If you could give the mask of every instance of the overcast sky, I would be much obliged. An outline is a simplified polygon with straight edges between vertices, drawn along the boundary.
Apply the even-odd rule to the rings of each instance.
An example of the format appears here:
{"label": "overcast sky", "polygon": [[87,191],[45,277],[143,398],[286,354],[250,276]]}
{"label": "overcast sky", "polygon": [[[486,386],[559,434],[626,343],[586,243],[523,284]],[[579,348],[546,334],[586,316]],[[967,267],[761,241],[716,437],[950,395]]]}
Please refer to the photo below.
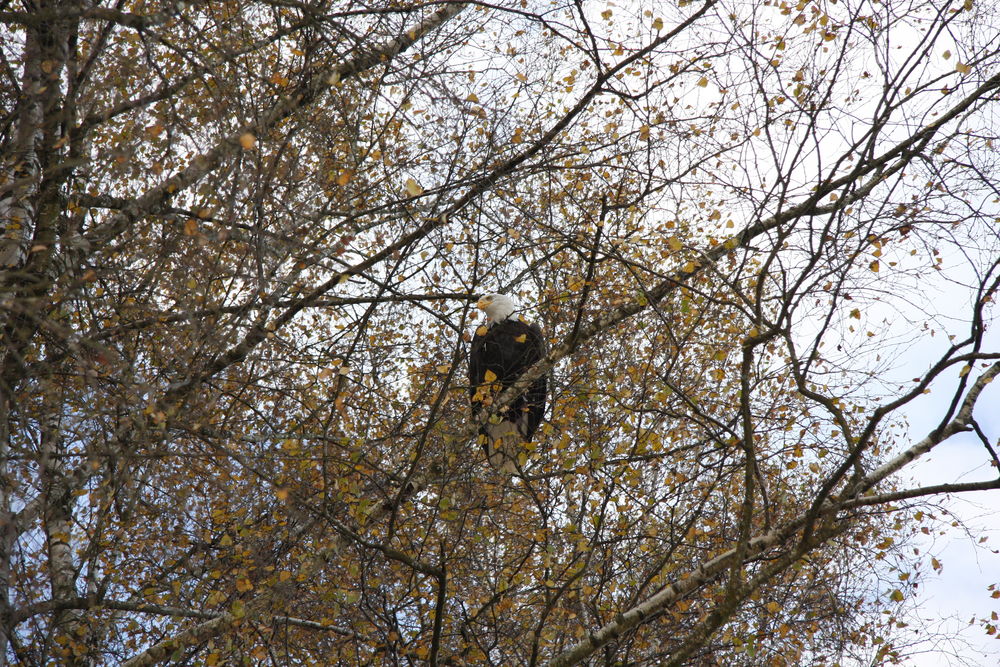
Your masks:
{"label": "overcast sky", "polygon": [[[925,572],[918,599],[917,615],[923,623],[939,635],[954,635],[953,641],[940,642],[941,636],[923,641],[918,649],[922,651],[905,664],[915,667],[942,667],[955,665],[1000,666],[1000,639],[988,636],[980,623],[969,624],[970,618],[989,618],[992,611],[1000,614],[1000,600],[991,598],[988,585],[1000,583],[1000,555],[993,552],[1000,548],[1000,491],[987,491],[947,498],[935,497],[971,530],[971,537],[961,528],[950,529],[945,535],[937,535],[919,546],[938,558],[942,565],[941,573]],[[975,434],[961,434],[951,438],[911,466],[910,473],[920,485],[995,479],[998,472],[989,465],[989,455]],[[908,406],[907,414],[912,442],[934,429],[945,408],[942,403],[950,397],[943,387],[938,388]],[[995,383],[984,391],[975,414],[982,428],[995,444],[1000,437],[1000,383]],[[988,330],[986,350],[1000,350],[1000,330]],[[977,544],[980,535],[988,538],[984,544]]]}

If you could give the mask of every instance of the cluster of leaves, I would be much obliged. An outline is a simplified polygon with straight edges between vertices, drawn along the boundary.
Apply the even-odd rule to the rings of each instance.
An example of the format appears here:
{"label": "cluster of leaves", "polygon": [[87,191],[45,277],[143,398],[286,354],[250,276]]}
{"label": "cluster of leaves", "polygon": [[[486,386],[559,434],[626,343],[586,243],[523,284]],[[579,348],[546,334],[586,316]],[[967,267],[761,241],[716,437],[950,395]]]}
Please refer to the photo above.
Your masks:
{"label": "cluster of leaves", "polygon": [[[939,443],[970,429],[983,438],[982,461],[998,460],[972,411],[999,367],[984,331],[1000,275],[992,127],[1000,76],[988,8],[953,1],[942,7],[889,1],[677,2],[650,9],[581,2],[476,4],[241,0],[155,3],[36,0],[1,4],[4,115],[0,127],[0,330],[1,656],[23,664],[105,662],[468,664],[815,664],[892,662],[902,656],[897,613],[917,581],[921,563],[904,545],[928,517],[910,506],[933,494],[998,488],[997,480],[915,488],[895,473]],[[515,294],[549,339],[550,352],[521,382],[551,373],[550,414],[512,476],[490,469],[479,450],[464,366],[477,295],[495,290]],[[912,437],[901,428],[905,406],[947,380],[938,429]],[[928,286],[954,289],[957,312],[936,310]]]}

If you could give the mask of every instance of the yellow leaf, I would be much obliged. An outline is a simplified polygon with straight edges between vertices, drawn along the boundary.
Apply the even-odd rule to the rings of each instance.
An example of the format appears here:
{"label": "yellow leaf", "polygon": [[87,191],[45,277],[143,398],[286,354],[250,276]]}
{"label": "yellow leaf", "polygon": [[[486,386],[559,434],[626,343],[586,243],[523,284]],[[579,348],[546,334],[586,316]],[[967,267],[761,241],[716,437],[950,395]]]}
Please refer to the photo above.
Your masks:
{"label": "yellow leaf", "polygon": [[873,260],[869,265],[870,270],[874,272],[879,272],[880,267],[879,262],[878,260]]}
{"label": "yellow leaf", "polygon": [[345,186],[351,181],[354,176],[354,170],[350,169],[344,169],[339,175],[336,180],[337,185],[341,186]]}
{"label": "yellow leaf", "polygon": [[855,308],[850,311],[850,317],[856,319],[861,319],[861,314],[859,309]]}
{"label": "yellow leaf", "polygon": [[241,592],[245,592],[249,591],[253,589],[253,585],[248,579],[244,577],[237,580],[236,584],[237,590]]}
{"label": "yellow leaf", "polygon": [[696,84],[700,87],[707,87],[707,86],[709,82],[707,78],[706,77],[702,77]]}
{"label": "yellow leaf", "polygon": [[688,261],[681,269],[682,272],[687,273],[692,273],[698,268],[694,261]]}
{"label": "yellow leaf", "polygon": [[239,139],[241,145],[244,149],[248,150],[254,147],[256,141],[256,137],[251,133],[248,132],[241,135]]}
{"label": "yellow leaf", "polygon": [[218,652],[211,652],[206,658],[206,665],[209,667],[214,667],[219,663],[220,655]]}
{"label": "yellow leaf", "polygon": [[476,103],[480,102],[479,101],[478,97],[473,93],[471,93],[467,96],[466,101]]}
{"label": "yellow leaf", "polygon": [[408,178],[405,184],[406,192],[410,195],[414,197],[421,195],[424,191],[422,187],[412,178]]}
{"label": "yellow leaf", "polygon": [[890,599],[896,602],[901,602],[904,598],[904,594],[898,589],[894,589],[890,595]]}
{"label": "yellow leaf", "polygon": [[955,67],[956,71],[962,74],[967,74],[971,71],[971,67],[969,65],[962,63],[957,63]]}
{"label": "yellow leaf", "polygon": [[522,334],[516,337],[515,336],[515,341],[519,343],[525,343],[527,339],[527,335],[526,334]]}
{"label": "yellow leaf", "polygon": [[950,59],[951,55],[952,55],[950,50],[945,50],[942,55],[945,60]]}
{"label": "yellow leaf", "polygon": [[477,336],[482,336],[486,335],[488,331],[488,327],[485,325],[481,325],[477,328],[476,333]]}
{"label": "yellow leaf", "polygon": [[185,223],[184,228],[184,234],[188,236],[194,236],[197,234],[198,224],[196,219],[192,218],[188,218]]}
{"label": "yellow leaf", "polygon": [[286,581],[292,577],[292,573],[286,570],[282,570],[279,574],[279,581],[283,582]]}
{"label": "yellow leaf", "polygon": [[488,383],[492,383],[492,382],[496,381],[498,376],[492,371],[487,369],[484,374],[484,381]]}
{"label": "yellow leaf", "polygon": [[667,243],[670,249],[675,252],[681,250],[683,246],[682,242],[677,238],[672,236],[667,239]]}
{"label": "yellow leaf", "polygon": [[640,127],[639,134],[639,138],[642,140],[648,140],[650,133],[650,128],[647,124]]}
{"label": "yellow leaf", "polygon": [[663,22],[661,18],[657,18],[653,21],[652,25],[653,29],[658,31],[662,29],[663,27]]}
{"label": "yellow leaf", "polygon": [[780,611],[782,607],[778,602],[773,601],[766,604],[766,608],[770,613],[774,614]]}

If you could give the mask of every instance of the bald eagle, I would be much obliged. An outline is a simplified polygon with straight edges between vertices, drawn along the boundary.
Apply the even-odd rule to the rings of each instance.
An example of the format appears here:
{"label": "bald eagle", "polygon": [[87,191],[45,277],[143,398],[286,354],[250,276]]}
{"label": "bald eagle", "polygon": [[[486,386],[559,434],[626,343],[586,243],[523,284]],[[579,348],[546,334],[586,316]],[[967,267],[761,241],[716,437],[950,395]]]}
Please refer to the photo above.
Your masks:
{"label": "bald eagle", "polygon": [[[488,405],[492,398],[511,385],[529,368],[545,355],[545,342],[539,327],[514,314],[515,304],[508,296],[490,293],[479,300],[476,307],[485,311],[487,322],[478,327],[472,342],[469,358],[470,394],[474,413],[478,408]],[[530,384],[528,388],[481,427],[479,439],[492,466],[507,471],[514,471],[521,443],[530,441],[542,420],[546,399],[547,380],[544,375]]]}

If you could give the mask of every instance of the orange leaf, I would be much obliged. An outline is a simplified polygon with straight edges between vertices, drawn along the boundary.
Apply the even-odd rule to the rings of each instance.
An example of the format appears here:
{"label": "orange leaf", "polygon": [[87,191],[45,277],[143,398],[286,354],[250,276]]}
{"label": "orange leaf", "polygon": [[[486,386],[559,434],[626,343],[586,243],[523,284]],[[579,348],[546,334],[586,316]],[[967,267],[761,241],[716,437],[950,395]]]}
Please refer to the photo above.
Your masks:
{"label": "orange leaf", "polygon": [[411,178],[406,180],[405,186],[406,192],[411,196],[415,197],[418,196],[424,192],[423,188],[419,185],[415,179]]}

